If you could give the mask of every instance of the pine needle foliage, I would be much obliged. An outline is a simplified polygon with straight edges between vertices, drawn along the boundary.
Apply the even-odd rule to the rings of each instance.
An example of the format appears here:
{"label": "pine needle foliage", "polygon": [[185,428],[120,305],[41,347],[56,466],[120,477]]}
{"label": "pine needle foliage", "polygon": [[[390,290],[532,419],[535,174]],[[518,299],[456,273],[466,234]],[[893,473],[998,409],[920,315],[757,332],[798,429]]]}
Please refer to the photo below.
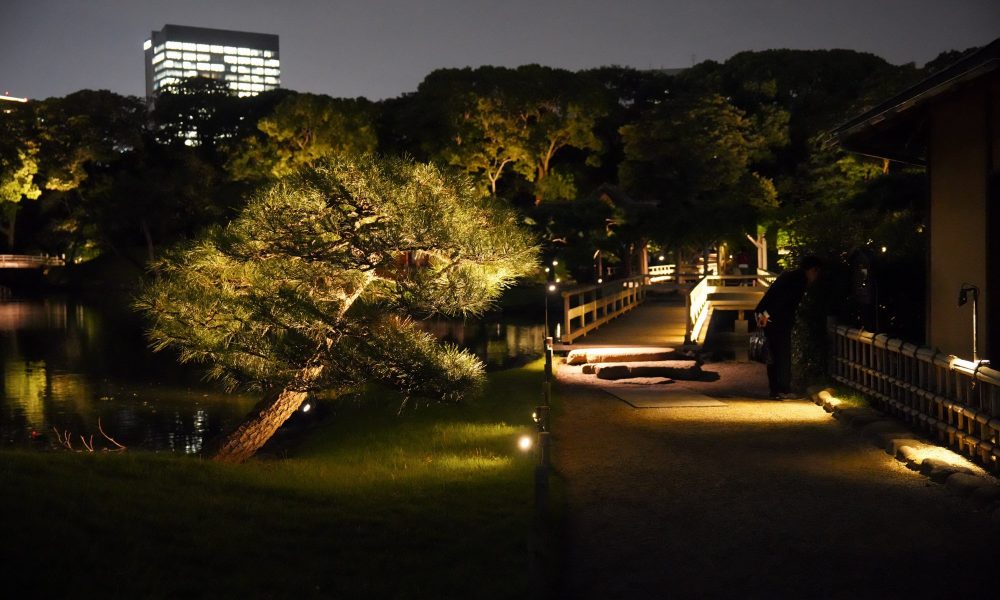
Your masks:
{"label": "pine needle foliage", "polygon": [[483,377],[483,365],[474,355],[442,343],[419,329],[412,316],[440,315],[460,317],[479,314],[491,306],[505,287],[537,266],[535,241],[518,223],[516,215],[477,190],[470,180],[408,159],[368,156],[325,163],[279,180],[256,194],[234,221],[171,253],[157,264],[156,276],[141,293],[135,304],[151,318],[149,334],[154,349],[177,348],[181,361],[207,364],[209,376],[234,386],[305,391],[345,387],[373,380],[399,389],[404,397],[455,402],[477,387]]}

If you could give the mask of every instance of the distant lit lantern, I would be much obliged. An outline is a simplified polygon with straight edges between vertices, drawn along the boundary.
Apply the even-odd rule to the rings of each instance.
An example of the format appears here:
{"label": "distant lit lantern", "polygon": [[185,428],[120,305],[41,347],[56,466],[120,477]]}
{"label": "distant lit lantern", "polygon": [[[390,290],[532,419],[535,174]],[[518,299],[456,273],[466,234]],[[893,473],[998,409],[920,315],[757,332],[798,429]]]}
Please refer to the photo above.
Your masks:
{"label": "distant lit lantern", "polygon": [[531,436],[527,435],[522,435],[518,441],[518,445],[519,449],[526,452],[531,450],[533,443]]}

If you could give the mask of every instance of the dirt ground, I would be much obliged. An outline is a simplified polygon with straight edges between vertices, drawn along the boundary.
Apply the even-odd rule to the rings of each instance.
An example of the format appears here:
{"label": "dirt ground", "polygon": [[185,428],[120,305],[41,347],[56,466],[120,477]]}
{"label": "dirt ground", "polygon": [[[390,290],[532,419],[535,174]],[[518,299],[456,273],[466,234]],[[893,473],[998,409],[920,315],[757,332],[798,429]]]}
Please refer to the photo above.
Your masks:
{"label": "dirt ground", "polygon": [[727,407],[636,409],[597,388],[595,379],[578,374],[579,367],[559,366],[557,392],[562,407],[554,422],[554,461],[567,487],[569,510],[562,598],[944,598],[988,594],[996,582],[993,542],[1000,533],[992,527],[987,513],[908,469],[810,402],[768,402],[762,365],[723,363],[704,366],[720,375],[716,382],[682,382],[660,386],[665,394],[686,389],[722,398]]}

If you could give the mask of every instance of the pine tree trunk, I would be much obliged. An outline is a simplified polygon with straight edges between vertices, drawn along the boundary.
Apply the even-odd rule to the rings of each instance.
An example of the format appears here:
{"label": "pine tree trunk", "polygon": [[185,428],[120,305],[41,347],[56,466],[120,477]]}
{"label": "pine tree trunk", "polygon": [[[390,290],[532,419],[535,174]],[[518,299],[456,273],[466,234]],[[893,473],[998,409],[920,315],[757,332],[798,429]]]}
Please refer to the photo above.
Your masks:
{"label": "pine tree trunk", "polygon": [[206,451],[206,455],[215,461],[231,463],[241,463],[252,457],[274,434],[283,423],[297,411],[309,393],[302,390],[304,381],[313,380],[320,375],[322,367],[311,367],[304,370],[295,384],[267,395],[254,408],[250,414],[238,427],[214,441]]}

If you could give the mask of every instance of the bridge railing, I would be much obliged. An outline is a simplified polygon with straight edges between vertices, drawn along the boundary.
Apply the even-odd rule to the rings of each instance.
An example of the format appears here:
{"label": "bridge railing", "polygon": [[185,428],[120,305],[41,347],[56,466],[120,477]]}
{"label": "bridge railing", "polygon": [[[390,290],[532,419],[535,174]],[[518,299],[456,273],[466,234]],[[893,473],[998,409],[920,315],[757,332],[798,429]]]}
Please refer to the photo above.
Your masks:
{"label": "bridge railing", "polygon": [[649,278],[643,275],[594,285],[581,286],[562,292],[564,321],[560,340],[569,343],[634,308],[644,300]]}
{"label": "bridge railing", "polygon": [[1000,469],[1000,372],[984,364],[966,360],[931,349],[858,329],[834,325],[829,328],[831,339],[831,373],[834,379],[870,397],[881,407],[996,472]]}
{"label": "bridge railing", "polygon": [[64,266],[64,261],[60,258],[37,255],[0,254],[0,268],[9,265],[14,266],[14,265],[26,268],[52,266]]}
{"label": "bridge railing", "polygon": [[726,275],[705,277],[687,293],[686,304],[688,314],[686,338],[687,343],[703,343],[712,313],[716,308],[727,310],[753,310],[776,276],[766,271],[759,270],[756,275]]}
{"label": "bridge railing", "polygon": [[669,264],[656,265],[648,267],[648,273],[650,277],[650,283],[664,283],[693,284],[698,282],[702,277],[698,268],[692,265],[683,267],[679,270],[675,264],[671,263]]}

